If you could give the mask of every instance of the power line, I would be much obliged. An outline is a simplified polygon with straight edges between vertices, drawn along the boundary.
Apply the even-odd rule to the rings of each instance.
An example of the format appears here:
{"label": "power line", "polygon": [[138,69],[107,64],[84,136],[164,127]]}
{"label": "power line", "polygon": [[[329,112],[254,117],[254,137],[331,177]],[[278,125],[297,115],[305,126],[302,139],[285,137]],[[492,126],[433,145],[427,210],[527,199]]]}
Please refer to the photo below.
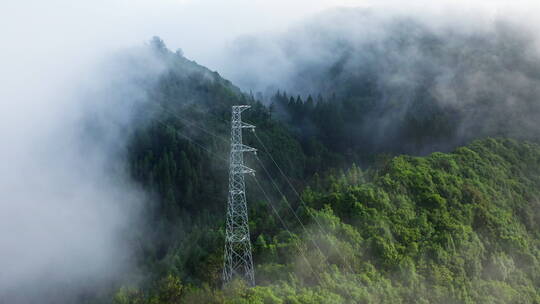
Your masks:
{"label": "power line", "polygon": [[[264,144],[260,139],[255,132],[253,132],[256,138],[264,149],[292,189],[306,208],[309,213],[317,223],[320,229],[322,229],[321,224],[317,221],[316,217],[312,215],[310,210],[302,200],[299,194],[281,169]],[[300,224],[303,230],[307,233],[309,233],[304,225],[286,198],[286,197],[277,185],[260,159],[256,157],[257,160],[271,181],[273,185],[283,198],[296,219]],[[195,127],[200,130],[225,142],[228,142],[223,137],[208,130],[187,119],[182,117],[158,104],[160,108],[182,121],[186,122],[191,126]],[[256,182],[261,191],[268,201],[272,209],[286,230],[291,234],[291,232],[275,208],[271,203],[269,197],[266,193],[257,179],[255,179]],[[176,130],[175,130],[179,135],[187,139],[202,149],[213,155],[222,161],[226,162],[228,161],[224,159],[200,144],[188,136]],[[313,272],[318,278],[319,282],[321,278],[317,275],[309,261],[301,252],[304,258],[309,265]],[[325,256],[321,249],[315,241],[311,239],[314,245],[323,257]],[[296,244],[300,252],[301,251],[300,247]],[[226,122],[224,119],[218,118],[222,121]],[[325,259],[325,262],[328,266],[328,263]],[[343,257],[341,258],[347,263]],[[165,125],[163,122],[159,121],[161,123]],[[351,270],[353,269],[348,265]],[[252,127],[249,124],[248,127]],[[217,116],[211,114],[215,117]]]}
{"label": "power line", "polygon": [[[192,138],[176,129],[173,128],[173,131],[178,135],[184,138],[197,146],[205,151],[211,155],[212,155],[218,159],[228,164],[228,160],[218,155],[201,144],[196,141]],[[168,128],[171,126],[162,121],[158,120],[155,120],[159,123]]]}
{"label": "power line", "polygon": [[[257,140],[261,145],[266,153],[275,165],[290,187],[296,195],[301,203],[308,213],[314,220],[323,234],[330,235],[330,233],[326,231],[317,219],[312,213],[311,210],[303,200],[298,192],[273,157],[256,133],[254,135]],[[352,267],[348,261],[338,250],[336,252],[340,257],[349,269],[351,273],[354,273]],[[260,160],[258,161],[262,164]]]}
{"label": "power line", "polygon": [[207,129],[200,126],[195,122],[191,121],[191,120],[184,117],[173,111],[166,108],[158,103],[155,103],[155,105],[162,109],[164,111],[172,115],[192,127],[194,127],[228,144],[231,142],[227,140],[226,140],[224,136],[222,136],[218,135],[213,132],[207,130]]}
{"label": "power line", "polygon": [[[284,200],[286,204],[291,211],[294,216],[299,223],[303,230],[306,234],[309,234],[309,232],[296,213],[294,209],[288,201],[286,197],[283,193],[279,188],[275,181],[271,176],[269,172],[257,155],[256,158],[270,180],[276,190],[277,190]],[[315,247],[320,253],[323,258],[325,257],[325,256],[320,247],[313,239],[310,239],[313,244]],[[325,258],[325,262],[327,263],[327,267],[328,265],[326,260]]]}
{"label": "power line", "polygon": [[[268,195],[258,180],[256,178],[254,179],[261,192],[262,192],[271,208],[271,209],[274,213],[281,223],[283,227],[290,235],[294,235],[288,227],[288,226],[279,214],[279,213],[272,203]],[[319,275],[318,275],[310,261],[308,259],[304,252],[298,244],[297,242],[294,242],[299,252],[302,256],[306,263],[310,268],[312,272],[317,278],[317,279],[320,283],[321,279]]]}
{"label": "power line", "polygon": [[[278,218],[283,227],[289,234],[294,235],[291,231],[288,226],[279,214],[279,213],[272,203],[268,195],[256,177],[254,180],[259,188],[266,199],[271,208],[274,213]],[[220,157],[188,136],[176,130],[175,130],[179,135],[189,140],[210,154],[211,154],[223,161],[227,161],[225,159]],[[307,258],[299,245],[295,242],[297,248],[301,254],[303,258],[319,281],[321,280],[314,268],[311,264]],[[296,214],[290,205],[288,205],[291,210],[306,232],[307,234],[307,230]],[[219,136],[199,126],[198,127],[199,129],[204,130],[204,132],[216,137],[220,137]],[[324,255],[318,245],[314,243],[317,248],[323,257]],[[262,163],[261,164],[268,175],[271,179],[271,177],[266,169]],[[283,198],[286,198],[281,191],[277,188]],[[276,185],[273,179],[272,182],[275,187]],[[261,162],[259,158],[257,156],[257,161]],[[182,119],[178,115],[177,118]],[[160,123],[165,124],[161,120]]]}
{"label": "power line", "polygon": [[[304,225],[286,198],[286,197],[275,182],[266,168],[260,159],[257,156],[256,158],[264,170],[271,182],[274,187],[280,194],[282,196],[296,219],[300,224],[303,230],[307,233],[309,233]],[[298,193],[289,180],[278,165],[264,144],[260,139],[255,132],[253,132],[256,138],[263,147],[265,151],[270,157],[273,162],[278,168],[280,172],[284,177],[297,196],[301,199]],[[206,133],[218,138],[223,139],[222,137],[204,128],[199,126],[192,122],[190,122],[200,129]],[[325,256],[320,247],[312,238],[311,240],[312,242],[323,257]],[[319,229],[323,229],[317,220],[311,213],[310,208],[306,208],[309,213],[314,219],[318,223]],[[220,120],[225,122],[225,120],[219,118]],[[161,107],[165,110],[167,109]],[[211,114],[215,117],[217,116]],[[181,118],[177,116],[180,120]],[[344,258],[342,259],[346,262]]]}

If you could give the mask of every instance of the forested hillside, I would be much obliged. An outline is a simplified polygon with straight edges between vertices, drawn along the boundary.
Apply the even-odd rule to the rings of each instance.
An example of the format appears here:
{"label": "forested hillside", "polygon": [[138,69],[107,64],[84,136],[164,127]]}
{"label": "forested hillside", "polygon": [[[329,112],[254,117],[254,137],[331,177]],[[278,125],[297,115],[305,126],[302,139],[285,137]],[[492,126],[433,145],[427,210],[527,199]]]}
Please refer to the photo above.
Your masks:
{"label": "forested hillside", "polygon": [[390,12],[356,8],[345,8],[334,10],[308,20],[274,36],[254,35],[235,45],[230,55],[232,79],[243,87],[260,89],[264,98],[275,104],[275,113],[288,122],[303,137],[320,137],[341,154],[356,151],[367,153],[400,153],[424,155],[434,151],[449,151],[457,146],[464,145],[478,137],[499,136],[538,140],[537,123],[540,119],[540,89],[540,58],[534,36],[529,30],[505,19],[494,19],[492,26],[482,27],[471,21],[470,26],[447,24],[445,18],[435,23],[419,18],[396,16]]}
{"label": "forested hillside", "polygon": [[[485,139],[449,154],[435,153],[427,157],[398,156],[376,170],[365,172],[356,167],[318,181],[305,190],[302,197],[310,209],[299,209],[302,219],[310,225],[306,234],[290,216],[287,221],[294,227],[292,233],[282,228],[276,219],[269,219],[262,205],[270,202],[258,200],[252,203],[252,220],[258,286],[250,290],[238,281],[229,289],[221,290],[213,280],[219,280],[220,268],[219,255],[211,268],[199,268],[208,278],[210,286],[196,287],[172,274],[161,280],[155,288],[142,293],[123,289],[116,296],[117,303],[129,303],[146,295],[149,301],[199,303],[536,303],[540,302],[539,220],[537,211],[540,207],[539,190],[540,149],[538,145],[503,139]],[[213,249],[219,253],[219,236],[215,237]],[[282,202],[279,207],[286,219],[288,210]],[[308,214],[316,215],[315,221]]]}
{"label": "forested hillside", "polygon": [[[446,154],[437,152],[424,157],[397,156],[398,150],[374,151],[346,133],[342,121],[350,121],[375,99],[375,95],[356,103],[330,96],[303,99],[277,92],[272,104],[264,105],[215,73],[168,50],[160,39],[155,38],[150,45],[168,68],[148,94],[150,101],[140,113],[141,127],[136,129],[127,151],[131,175],[151,196],[143,227],[133,237],[138,270],[128,275],[111,300],[115,303],[527,303],[540,303],[540,229],[537,212],[540,208],[540,147],[533,143],[502,138],[479,140]],[[286,180],[252,134],[245,134],[245,142],[261,150],[259,156],[269,175],[252,156],[246,158],[247,164],[257,170],[257,178],[270,197],[265,197],[251,177],[247,178],[251,236],[253,240],[257,287],[248,288],[238,281],[222,289],[221,278],[227,178],[228,139],[230,107],[235,104],[249,104],[253,107],[245,113],[244,120],[257,126],[257,134],[294,188]],[[417,145],[428,147],[433,132],[443,139],[447,130],[437,120],[425,119],[417,129]],[[283,221],[272,213],[271,205],[275,207]]]}

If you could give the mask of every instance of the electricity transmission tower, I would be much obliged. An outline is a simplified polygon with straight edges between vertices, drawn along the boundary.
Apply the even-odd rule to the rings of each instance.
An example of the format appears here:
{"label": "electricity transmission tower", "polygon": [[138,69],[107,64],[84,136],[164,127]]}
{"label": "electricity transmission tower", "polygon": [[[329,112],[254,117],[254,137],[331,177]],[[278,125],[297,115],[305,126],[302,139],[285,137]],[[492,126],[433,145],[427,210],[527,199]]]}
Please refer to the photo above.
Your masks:
{"label": "electricity transmission tower", "polygon": [[255,126],[242,122],[241,117],[241,112],[251,107],[247,105],[232,106],[231,133],[231,143],[229,177],[229,189],[226,219],[225,245],[223,278],[224,283],[228,282],[235,277],[243,278],[250,285],[254,286],[254,274],[249,230],[248,223],[248,216],[245,190],[244,173],[254,174],[254,170],[244,165],[243,158],[243,152],[252,152],[256,153],[256,149],[242,144],[242,129],[246,128],[254,130]]}

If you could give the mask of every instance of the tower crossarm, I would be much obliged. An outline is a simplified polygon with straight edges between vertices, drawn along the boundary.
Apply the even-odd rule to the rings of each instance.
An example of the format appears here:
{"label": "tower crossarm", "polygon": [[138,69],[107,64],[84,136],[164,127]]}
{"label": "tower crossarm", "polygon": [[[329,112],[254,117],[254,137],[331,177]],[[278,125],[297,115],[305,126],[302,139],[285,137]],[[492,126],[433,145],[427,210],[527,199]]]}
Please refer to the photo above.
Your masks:
{"label": "tower crossarm", "polygon": [[234,172],[232,173],[249,174],[254,174],[255,172],[255,170],[248,167],[244,165],[234,165],[236,166],[232,166],[231,169]]}
{"label": "tower crossarm", "polygon": [[241,122],[241,128],[246,128],[255,130],[253,129],[257,128],[253,125],[243,122]]}
{"label": "tower crossarm", "polygon": [[255,152],[258,150],[256,149],[243,144],[239,143],[234,143],[231,145],[232,151],[233,152]]}
{"label": "tower crossarm", "polygon": [[249,105],[237,105],[233,106],[233,112],[236,109],[240,111],[241,112],[247,109],[251,108],[251,106]]}

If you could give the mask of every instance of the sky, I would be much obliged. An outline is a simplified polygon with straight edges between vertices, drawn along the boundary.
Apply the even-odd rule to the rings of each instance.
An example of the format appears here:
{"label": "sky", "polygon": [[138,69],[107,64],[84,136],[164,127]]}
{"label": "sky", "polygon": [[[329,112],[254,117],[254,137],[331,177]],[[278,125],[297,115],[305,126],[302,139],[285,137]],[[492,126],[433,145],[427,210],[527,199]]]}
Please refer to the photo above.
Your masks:
{"label": "sky", "polygon": [[479,0],[429,1],[425,0],[407,1],[385,0],[296,0],[292,1],[276,0],[272,1],[262,0],[109,0],[83,1],[53,0],[46,1],[33,0],[4,0],[0,14],[1,32],[8,47],[1,51],[8,54],[15,52],[20,56],[20,48],[9,48],[13,42],[26,50],[33,49],[42,52],[65,52],[73,46],[79,55],[90,54],[98,54],[103,51],[144,42],[154,35],[161,36],[172,50],[182,48],[186,56],[203,64],[219,66],[217,52],[240,35],[269,31],[283,31],[293,24],[327,9],[335,7],[359,7],[386,6],[394,10],[411,11],[430,8],[433,14],[443,14],[458,6],[462,13],[473,12],[479,7],[492,13],[505,12],[519,8],[525,11],[540,7],[538,1],[526,0]]}
{"label": "sky", "polygon": [[161,36],[172,49],[182,48],[187,56],[204,63],[227,41],[246,33],[284,28],[291,23],[335,5],[352,5],[363,1],[335,1],[323,0],[309,1],[305,0],[293,1],[256,1],[234,0],[229,1],[209,0],[163,0],[159,1],[141,0],[114,0],[78,1],[56,0],[43,1],[35,0],[8,0],[3,2],[0,14],[1,33],[8,48],[2,50],[4,59],[11,54],[21,55],[19,50],[24,47],[29,59],[38,58],[31,50],[42,52],[65,52],[74,47],[82,55],[99,53],[112,48],[119,48],[147,41],[154,35]]}

